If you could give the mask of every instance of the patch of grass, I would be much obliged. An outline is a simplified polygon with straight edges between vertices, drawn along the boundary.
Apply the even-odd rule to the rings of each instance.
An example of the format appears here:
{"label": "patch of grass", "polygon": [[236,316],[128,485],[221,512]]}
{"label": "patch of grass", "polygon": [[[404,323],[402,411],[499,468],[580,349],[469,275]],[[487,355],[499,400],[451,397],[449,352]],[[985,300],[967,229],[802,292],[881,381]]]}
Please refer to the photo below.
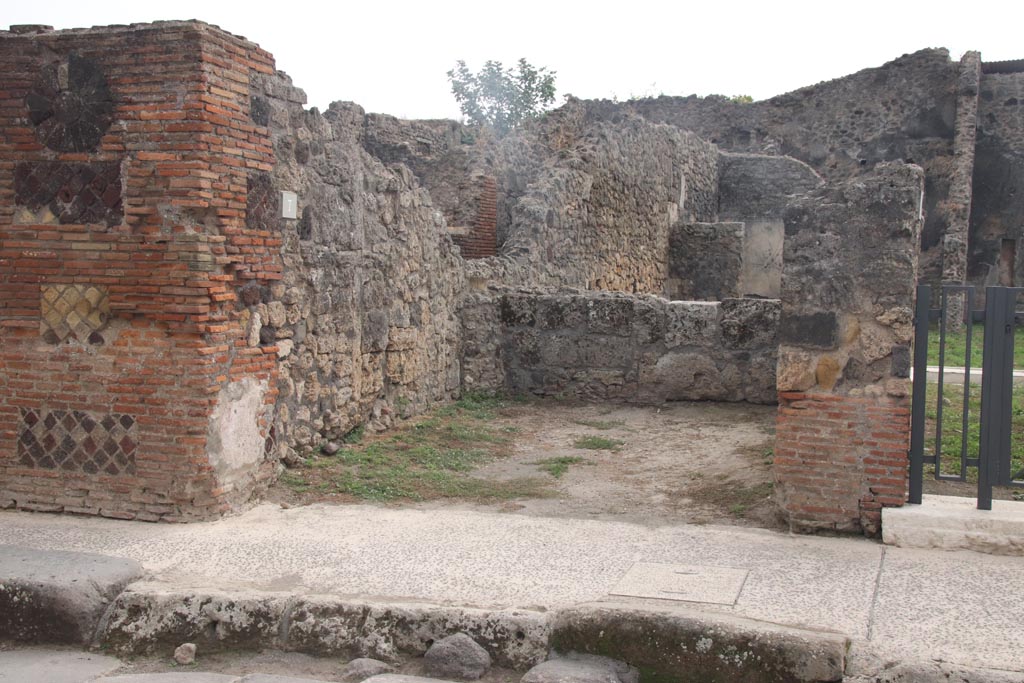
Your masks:
{"label": "patch of grass", "polygon": [[342,439],[343,444],[356,444],[361,443],[365,433],[365,429],[364,425],[358,425],[347,433]]}
{"label": "patch of grass", "polygon": [[[970,326],[965,325],[959,332],[953,332],[947,326],[943,362],[946,367],[962,367],[966,365],[966,347],[968,332],[971,331],[971,367],[977,369],[982,368],[982,359],[984,332],[984,323],[974,323]],[[938,323],[934,323],[930,326],[928,340],[928,365],[939,365],[940,347],[940,331]],[[1024,368],[1024,328],[1018,326],[1015,330],[1014,347],[1014,368]]]}
{"label": "patch of grass", "polygon": [[470,417],[481,420],[489,420],[495,418],[497,410],[508,406],[508,402],[504,399],[495,394],[482,392],[469,392],[461,397],[454,405],[458,410]]}
{"label": "patch of grass", "polygon": [[279,479],[280,482],[297,493],[303,493],[309,490],[310,487],[306,479],[301,473],[293,472],[285,472]]}
{"label": "patch of grass", "polygon": [[603,437],[590,435],[577,438],[573,444],[573,448],[592,450],[608,450],[617,451],[624,445],[624,441]]}
{"label": "patch of grass", "polygon": [[[980,421],[981,387],[975,383],[970,386],[966,406],[966,432],[964,428],[964,389],[962,385],[944,384],[941,406],[941,439],[938,451],[940,471],[943,475],[959,476],[960,472],[960,457],[962,445],[966,444],[967,458],[978,458],[980,448]],[[1024,468],[1024,386],[1014,386],[1012,394],[1010,447],[1012,472],[1016,474]],[[937,383],[929,382],[926,392],[925,456],[935,454],[939,420],[940,406]],[[977,483],[977,468],[967,468],[967,482]],[[925,477],[934,476],[933,465],[925,464]]]}
{"label": "patch of grass", "polygon": [[584,458],[580,456],[559,456],[533,462],[532,464],[538,465],[540,469],[550,474],[555,478],[559,478],[568,471],[569,466],[573,465],[582,464],[586,462]]}
{"label": "patch of grass", "polygon": [[574,422],[576,424],[600,430],[608,430],[625,426],[625,422],[621,420],[597,420],[581,419]]}
{"label": "patch of grass", "polygon": [[341,495],[367,501],[384,502],[403,500],[417,501],[444,498],[470,499],[476,501],[498,501],[524,497],[541,497],[549,494],[548,482],[539,477],[495,482],[474,478],[471,473],[483,464],[509,454],[512,431],[488,423],[495,412],[505,405],[504,399],[495,396],[471,394],[416,421],[403,424],[385,435],[366,434],[360,426],[344,438],[347,445],[334,456],[310,457],[303,461],[303,466],[287,472],[281,479],[282,484],[311,500]]}

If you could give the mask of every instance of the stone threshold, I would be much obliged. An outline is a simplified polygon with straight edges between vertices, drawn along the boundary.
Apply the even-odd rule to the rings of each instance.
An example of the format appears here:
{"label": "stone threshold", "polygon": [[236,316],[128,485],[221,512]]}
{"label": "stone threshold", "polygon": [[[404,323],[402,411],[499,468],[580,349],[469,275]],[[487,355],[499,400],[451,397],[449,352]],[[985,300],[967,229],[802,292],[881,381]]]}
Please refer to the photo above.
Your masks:
{"label": "stone threshold", "polygon": [[953,550],[969,550],[990,554],[1024,556],[1024,502],[993,500],[992,510],[978,510],[975,498],[933,495],[924,495],[920,505],[909,504],[899,508],[884,508],[882,515],[883,543],[899,547]]}

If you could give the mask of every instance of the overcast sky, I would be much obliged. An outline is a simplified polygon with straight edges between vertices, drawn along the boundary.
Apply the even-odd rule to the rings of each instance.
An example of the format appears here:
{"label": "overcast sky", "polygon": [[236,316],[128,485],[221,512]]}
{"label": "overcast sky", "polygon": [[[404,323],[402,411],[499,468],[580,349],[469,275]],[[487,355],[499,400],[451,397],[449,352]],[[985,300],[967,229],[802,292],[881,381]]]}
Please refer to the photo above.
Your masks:
{"label": "overcast sky", "polygon": [[474,70],[491,58],[510,65],[521,57],[557,72],[558,101],[567,93],[586,98],[700,94],[748,95],[761,99],[867,68],[926,47],[947,47],[955,60],[966,50],[980,50],[984,61],[1024,58],[1024,2],[916,2],[863,0],[798,2],[731,2],[727,0],[683,0],[562,3],[536,0],[456,2],[388,0],[330,1],[320,3],[199,0],[165,2],[129,2],[50,0],[43,4],[7,1],[0,15],[0,25],[35,23],[67,28],[173,19],[200,19],[256,42],[276,56],[277,66],[307,92],[309,105],[324,108],[333,100],[354,100],[367,110],[411,118],[459,117],[445,74],[461,58]]}

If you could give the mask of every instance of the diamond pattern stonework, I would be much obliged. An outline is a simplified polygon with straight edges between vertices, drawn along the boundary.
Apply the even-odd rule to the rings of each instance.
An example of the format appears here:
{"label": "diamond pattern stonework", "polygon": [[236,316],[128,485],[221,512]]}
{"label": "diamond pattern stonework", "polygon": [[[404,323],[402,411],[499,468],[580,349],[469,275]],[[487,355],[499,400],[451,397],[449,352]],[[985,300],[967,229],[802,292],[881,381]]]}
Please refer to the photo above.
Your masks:
{"label": "diamond pattern stonework", "polygon": [[26,467],[61,470],[113,476],[134,475],[136,471],[135,459],[138,441],[136,420],[132,416],[114,413],[103,415],[74,411],[30,409],[22,408],[17,451],[20,464]]}
{"label": "diamond pattern stonework", "polygon": [[41,290],[41,311],[40,334],[52,342],[61,342],[72,336],[82,343],[90,343],[90,338],[105,327],[109,319],[110,308],[108,291],[106,287],[90,285],[74,284],[70,285],[42,285]]}
{"label": "diamond pattern stonework", "polygon": [[109,228],[121,223],[123,219],[121,165],[117,162],[76,163],[53,161],[37,162],[18,162],[14,170],[15,204],[37,212],[45,207],[60,224],[104,224]]}

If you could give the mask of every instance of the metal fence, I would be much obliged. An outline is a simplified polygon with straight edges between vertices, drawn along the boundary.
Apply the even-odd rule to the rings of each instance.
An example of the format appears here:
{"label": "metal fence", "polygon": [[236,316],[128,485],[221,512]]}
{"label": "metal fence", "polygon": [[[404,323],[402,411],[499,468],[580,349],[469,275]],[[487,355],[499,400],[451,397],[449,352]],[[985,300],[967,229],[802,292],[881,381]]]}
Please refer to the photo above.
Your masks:
{"label": "metal fence", "polygon": [[[936,480],[968,482],[976,470],[978,509],[991,510],[994,486],[1024,487],[1024,466],[1015,471],[1011,447],[1015,413],[1022,413],[1014,405],[1014,336],[1021,315],[1016,312],[1017,297],[1024,288],[986,287],[984,309],[975,310],[976,288],[943,284],[937,307],[932,308],[932,286],[921,285],[917,288],[911,429],[909,502],[920,504],[922,497],[926,464],[931,466]],[[958,349],[963,349],[963,366],[947,367],[947,342],[955,335]],[[945,420],[946,412],[954,410],[954,404],[945,397],[950,385],[962,387],[955,423]],[[979,377],[970,357],[979,341],[982,345],[981,372]],[[928,362],[930,341],[937,335],[937,356],[933,365]],[[977,322],[984,325],[983,339],[978,340],[974,329]],[[980,406],[971,391],[980,381]],[[959,431],[959,440],[943,433],[944,429]],[[929,422],[933,423],[934,441],[928,438]]]}

